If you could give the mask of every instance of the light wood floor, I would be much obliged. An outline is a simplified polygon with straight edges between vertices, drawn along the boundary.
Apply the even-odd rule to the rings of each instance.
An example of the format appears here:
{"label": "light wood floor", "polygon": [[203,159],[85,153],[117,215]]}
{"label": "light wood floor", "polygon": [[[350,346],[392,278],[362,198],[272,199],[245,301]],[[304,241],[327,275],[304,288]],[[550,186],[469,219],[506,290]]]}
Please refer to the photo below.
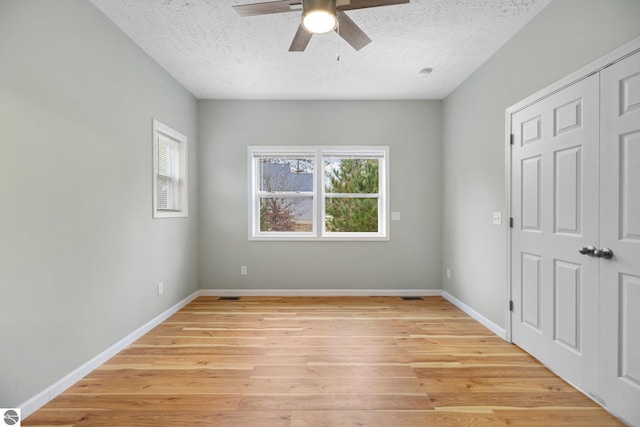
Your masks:
{"label": "light wood floor", "polygon": [[261,426],[323,426],[332,427],[355,426],[489,426],[512,425],[535,426],[616,426],[623,425],[596,404],[564,382],[516,346],[508,344],[441,297],[408,302],[396,297],[284,298],[243,298],[239,301],[221,301],[212,297],[200,297],[24,421],[23,426]]}

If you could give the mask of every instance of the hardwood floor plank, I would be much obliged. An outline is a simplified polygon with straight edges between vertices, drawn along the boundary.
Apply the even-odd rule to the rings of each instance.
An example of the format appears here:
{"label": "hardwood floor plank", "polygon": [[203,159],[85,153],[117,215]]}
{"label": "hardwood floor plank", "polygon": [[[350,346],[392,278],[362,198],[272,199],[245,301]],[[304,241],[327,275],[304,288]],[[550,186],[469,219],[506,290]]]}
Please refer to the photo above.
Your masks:
{"label": "hardwood floor plank", "polygon": [[500,392],[507,393],[520,392],[524,393],[528,392],[532,392],[536,393],[541,392],[572,392],[573,388],[562,380],[554,377],[548,378],[528,377],[524,378],[516,378],[510,377],[504,378],[456,378],[454,382],[449,378],[420,378],[420,382],[429,393],[434,395],[438,393],[463,393],[486,392]]}
{"label": "hardwood floor plank", "polygon": [[72,427],[88,412],[82,409],[74,410],[52,410],[48,408],[44,408],[39,410],[27,418],[22,420],[22,425],[42,427]]}
{"label": "hardwood floor plank", "polygon": [[407,365],[347,365],[345,366],[257,366],[252,373],[252,377],[257,378],[261,377],[282,378],[382,378],[397,378],[401,377],[408,378],[415,378],[416,376],[413,369]]}
{"label": "hardwood floor plank", "polygon": [[244,410],[362,410],[421,410],[434,408],[426,395],[411,396],[395,394],[296,394],[295,395],[267,396],[245,396],[241,399],[238,408]]}
{"label": "hardwood floor plank", "polygon": [[298,337],[294,336],[278,337],[270,337],[264,340],[264,345],[268,347],[274,346],[283,347],[315,347],[317,346],[324,347],[363,346],[363,347],[394,346],[397,344],[397,339],[392,336],[340,336],[334,335],[312,336]]}
{"label": "hardwood floor plank", "polygon": [[169,377],[167,372],[161,372],[156,376],[149,374],[138,380],[134,380],[129,377],[122,377],[117,385],[103,379],[98,381],[84,380],[70,388],[64,395],[69,396],[112,396],[116,398],[120,396],[133,396],[137,394],[178,396],[182,393],[193,395],[197,393],[208,396],[223,395],[261,395],[291,393],[314,394],[329,393],[369,393],[373,390],[378,393],[419,394],[425,394],[425,388],[419,380],[414,378],[352,378],[346,381],[342,378],[321,378],[317,377],[297,378],[289,378],[273,377],[269,378],[223,377],[193,380],[195,374],[185,378],[174,375]]}
{"label": "hardwood floor plank", "polygon": [[290,412],[282,412],[265,411],[260,413],[237,411],[204,411],[188,412],[184,411],[172,412],[143,413],[128,411],[110,411],[106,412],[88,412],[73,427],[106,427],[125,426],[148,427],[170,426],[221,427],[288,427],[290,423]]}
{"label": "hardwood floor plank", "polygon": [[243,297],[236,301],[224,301],[214,297],[199,297],[21,423],[25,426],[210,426],[259,427],[428,426],[621,426],[620,422],[516,346],[503,341],[440,296],[408,301],[393,297]]}
{"label": "hardwood floor plank", "polygon": [[453,408],[464,408],[467,410],[474,408],[495,407],[505,409],[511,408],[515,409],[545,407],[593,408],[598,405],[581,394],[576,394],[574,389],[568,392],[559,391],[551,392],[509,392],[505,391],[493,392],[483,392],[467,393],[463,394],[458,392],[430,392],[429,396],[435,408],[443,410],[453,410]]}
{"label": "hardwood floor plank", "polygon": [[599,407],[581,408],[577,409],[573,408],[542,408],[539,410],[530,410],[528,407],[524,412],[521,410],[495,410],[494,413],[499,417],[511,425],[515,426],[530,427],[565,425],[580,427],[595,427],[618,426],[623,425],[617,419]]}
{"label": "hardwood floor plank", "polygon": [[408,352],[415,354],[422,354],[426,355],[433,354],[453,354],[461,356],[491,355],[498,356],[504,356],[521,354],[522,350],[513,345],[499,345],[476,347],[472,346],[436,345],[425,346],[417,344],[418,345],[406,345],[402,347]]}
{"label": "hardwood floor plank", "polygon": [[289,347],[273,346],[264,348],[265,354],[270,356],[283,355],[300,355],[315,356],[360,354],[377,355],[390,355],[401,351],[397,345],[381,346],[370,346],[347,345],[337,348],[333,346],[294,347]]}
{"label": "hardwood floor plank", "polygon": [[415,427],[435,426],[440,427],[485,427],[506,426],[506,422],[492,414],[465,414],[456,413],[450,414],[431,411],[343,411],[292,411],[291,427],[388,427],[392,426]]}
{"label": "hardwood floor plank", "polygon": [[123,395],[101,394],[97,395],[68,393],[58,397],[48,406],[48,410],[56,410],[71,409],[76,411],[81,409],[89,411],[96,410],[145,411],[188,411],[206,411],[210,410],[227,411],[232,411],[236,409],[241,398],[240,394],[232,395],[199,395],[195,394],[181,395],[179,393],[158,395],[138,393],[133,395]]}
{"label": "hardwood floor plank", "polygon": [[187,346],[183,347],[175,346],[166,346],[162,347],[129,347],[121,352],[122,355],[165,355],[169,356],[182,355],[255,355],[266,354],[266,349],[262,346]]}
{"label": "hardwood floor plank", "polygon": [[292,411],[291,427],[387,427],[391,426],[414,427],[436,426],[441,427],[486,427],[509,426],[523,427],[558,426],[595,427],[617,426],[621,425],[615,418],[603,411],[591,411],[583,409],[576,411],[545,409],[538,410],[534,409],[524,412],[518,411],[499,411],[488,413],[475,413],[436,411]]}
{"label": "hardwood floor plank", "polygon": [[487,378],[513,377],[517,378],[538,377],[545,377],[552,378],[556,376],[542,365],[534,366],[476,366],[469,367],[462,365],[463,366],[449,367],[421,368],[416,368],[415,371],[418,378],[476,378],[474,377]]}
{"label": "hardwood floor plank", "polygon": [[101,366],[93,373],[105,370],[134,369],[148,370],[169,369],[213,369],[217,370],[222,369],[251,369],[258,364],[265,366],[276,365],[295,365],[304,364],[309,362],[309,357],[302,355],[298,355],[286,356],[282,355],[274,356],[260,354],[258,355],[189,355],[177,357],[158,355],[136,355],[130,356],[122,355],[118,355],[109,360],[109,363]]}

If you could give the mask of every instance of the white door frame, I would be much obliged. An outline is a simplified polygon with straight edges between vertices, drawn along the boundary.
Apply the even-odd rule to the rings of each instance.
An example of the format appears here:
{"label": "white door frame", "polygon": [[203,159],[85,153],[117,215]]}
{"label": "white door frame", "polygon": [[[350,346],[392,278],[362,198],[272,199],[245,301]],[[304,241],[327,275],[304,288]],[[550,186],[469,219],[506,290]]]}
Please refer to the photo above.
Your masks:
{"label": "white door frame", "polygon": [[[640,36],[571,74],[507,108],[505,112],[505,171],[506,195],[508,218],[512,218],[511,205],[511,137],[512,131],[511,127],[512,115],[525,108],[579,81],[584,79],[621,60],[635,53],[640,51]],[[505,306],[505,339],[512,343],[512,318],[509,304],[512,299],[511,266],[511,235],[512,229],[508,225],[506,234],[507,244],[507,264],[506,279],[507,288]]]}

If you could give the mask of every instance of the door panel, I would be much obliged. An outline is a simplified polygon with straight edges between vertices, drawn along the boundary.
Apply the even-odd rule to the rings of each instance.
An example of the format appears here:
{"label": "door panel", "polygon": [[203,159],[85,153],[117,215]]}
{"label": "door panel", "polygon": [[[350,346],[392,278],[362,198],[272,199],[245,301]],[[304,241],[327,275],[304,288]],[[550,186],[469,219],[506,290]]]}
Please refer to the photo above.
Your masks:
{"label": "door panel", "polygon": [[564,345],[568,348],[579,353],[581,352],[580,343],[580,332],[582,329],[580,323],[582,317],[581,308],[582,304],[580,298],[582,285],[581,280],[581,266],[573,263],[556,260],[555,263],[554,281],[555,299],[556,304],[555,311],[554,340]]}
{"label": "door panel", "polygon": [[529,231],[541,231],[541,184],[541,155],[522,160],[522,229]]}
{"label": "door panel", "polygon": [[536,332],[541,332],[540,323],[541,311],[540,300],[541,286],[540,267],[541,257],[523,252],[522,257],[522,299],[523,303],[521,313],[521,322],[536,330]]}
{"label": "door panel", "polygon": [[601,169],[601,213],[600,246],[612,249],[614,255],[612,259],[601,261],[599,290],[600,302],[600,361],[599,365],[601,396],[611,410],[633,425],[640,425],[640,186],[640,52],[601,71],[601,99],[602,105],[600,147]]}
{"label": "door panel", "polygon": [[632,240],[636,241],[640,240],[640,205],[637,201],[637,195],[640,194],[640,131],[620,135],[620,180],[620,193],[621,197],[620,204],[621,218],[620,237],[624,240]]}
{"label": "door panel", "polygon": [[580,234],[581,218],[580,220],[582,204],[580,199],[582,192],[581,186],[582,168],[582,164],[581,160],[582,154],[581,147],[573,147],[555,152],[554,167],[555,171],[554,184],[554,194],[555,198],[554,203],[555,210],[554,229],[556,233]]}
{"label": "door panel", "polygon": [[621,116],[627,113],[631,112],[635,109],[640,108],[640,73],[633,69],[633,65],[631,65],[630,72],[626,77],[619,79],[620,85],[620,114]]}
{"label": "door panel", "polygon": [[581,128],[582,123],[582,99],[578,98],[554,109],[554,135],[556,136],[562,133]]}
{"label": "door panel", "polygon": [[597,334],[597,297],[598,263],[596,258],[578,254],[580,246],[595,245],[598,239],[598,140],[599,88],[598,75],[593,75],[514,114],[511,127],[514,134],[514,144],[511,151],[512,179],[511,211],[514,218],[514,227],[511,234],[512,264],[512,296],[514,303],[512,330],[512,340],[564,378],[586,391],[595,392],[597,383],[597,343],[591,338]]}
{"label": "door panel", "polygon": [[542,116],[536,116],[522,123],[521,128],[522,137],[521,140],[522,145],[532,143],[538,141],[542,138],[541,131],[541,124]]}
{"label": "door panel", "polygon": [[640,311],[636,310],[640,302],[640,277],[625,274],[621,274],[620,286],[621,300],[619,319],[621,337],[619,346],[620,354],[620,359],[619,376],[636,387],[640,387],[640,359],[638,356],[640,353],[640,342],[637,338],[637,331],[640,324]]}

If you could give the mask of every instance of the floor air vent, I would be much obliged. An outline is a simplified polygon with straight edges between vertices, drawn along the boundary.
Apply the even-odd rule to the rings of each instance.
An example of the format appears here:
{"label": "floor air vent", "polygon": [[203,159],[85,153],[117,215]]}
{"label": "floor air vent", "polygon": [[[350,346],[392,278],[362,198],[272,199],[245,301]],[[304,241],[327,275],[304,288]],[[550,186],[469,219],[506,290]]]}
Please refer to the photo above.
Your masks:
{"label": "floor air vent", "polygon": [[418,296],[408,296],[406,297],[402,297],[401,296],[402,300],[408,301],[417,300],[423,300],[423,298]]}
{"label": "floor air vent", "polygon": [[230,296],[226,297],[219,297],[218,300],[221,301],[239,301],[240,299],[240,297],[237,297]]}

